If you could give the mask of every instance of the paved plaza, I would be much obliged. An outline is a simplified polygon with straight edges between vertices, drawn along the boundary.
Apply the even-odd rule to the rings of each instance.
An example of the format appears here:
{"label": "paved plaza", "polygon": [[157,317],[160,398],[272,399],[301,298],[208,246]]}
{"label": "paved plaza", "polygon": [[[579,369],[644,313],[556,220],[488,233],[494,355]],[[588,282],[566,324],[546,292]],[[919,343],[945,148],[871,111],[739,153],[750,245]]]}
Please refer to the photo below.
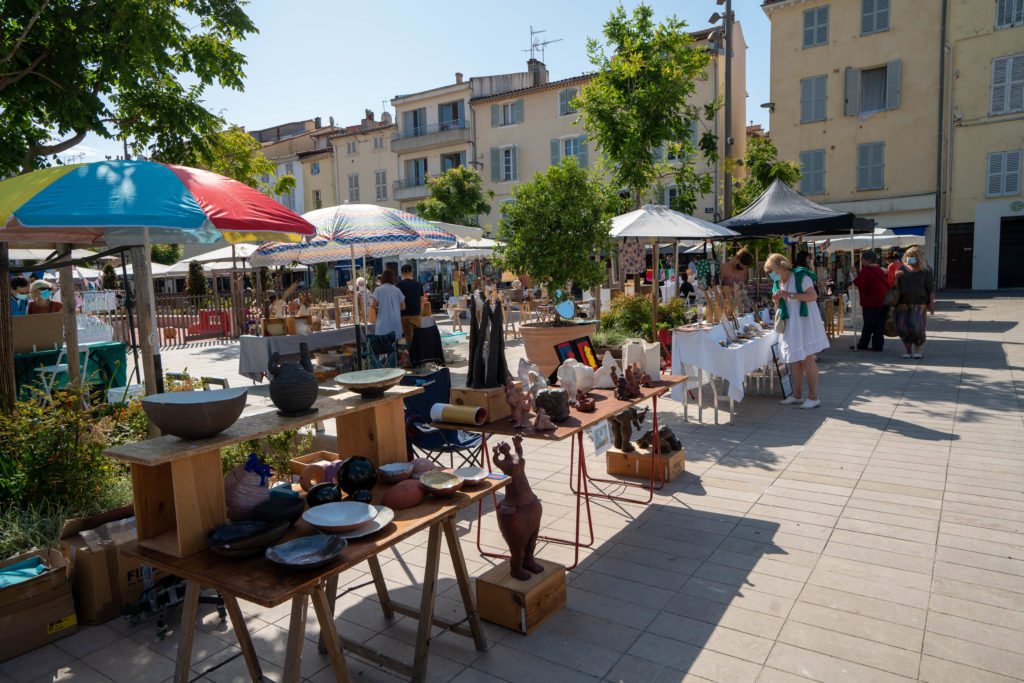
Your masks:
{"label": "paved plaza", "polygon": [[[985,681],[1024,678],[1024,420],[1024,298],[946,294],[937,303],[922,361],[904,361],[898,340],[881,353],[849,352],[849,333],[820,356],[822,408],[803,411],[748,392],[732,424],[715,425],[707,409],[702,424],[683,421],[681,404],[659,401],[661,423],[671,426],[686,447],[686,474],[658,491],[651,506],[593,502],[594,544],[568,578],[568,606],[527,637],[486,624],[490,650],[477,653],[469,639],[446,632],[432,641],[429,674],[435,681],[796,681]],[[119,618],[0,665],[0,682],[50,680],[147,682],[168,680],[173,673],[177,636],[158,641],[153,620],[134,626]],[[336,614],[339,631],[369,646],[410,661],[417,623],[407,617],[383,618],[367,570],[345,572]],[[569,443],[540,446],[527,442],[527,475],[544,504],[544,529],[559,535],[572,534],[575,507],[568,486]],[[231,629],[207,606],[202,606],[203,624],[196,634],[192,670],[197,681],[246,680],[245,666]],[[249,383],[236,375],[238,344],[210,344],[163,351],[165,370],[228,376],[232,386]],[[242,603],[267,675],[280,679],[290,605],[268,610]],[[395,599],[417,605],[427,537],[422,535],[380,556]],[[317,622],[310,609],[302,671],[308,681],[334,681],[326,655],[317,654]],[[457,588],[447,556],[443,553],[437,610],[442,617],[461,618]],[[474,547],[476,515],[463,514],[458,525],[471,575],[478,576],[492,566]],[[352,655],[346,655],[354,681],[395,681],[399,678]],[[492,513],[484,519],[483,542],[494,551],[504,547]],[[548,544],[539,549],[540,557],[571,564],[570,548]],[[511,368],[523,353],[517,341],[508,348]],[[590,458],[590,473],[603,474],[604,462]]]}

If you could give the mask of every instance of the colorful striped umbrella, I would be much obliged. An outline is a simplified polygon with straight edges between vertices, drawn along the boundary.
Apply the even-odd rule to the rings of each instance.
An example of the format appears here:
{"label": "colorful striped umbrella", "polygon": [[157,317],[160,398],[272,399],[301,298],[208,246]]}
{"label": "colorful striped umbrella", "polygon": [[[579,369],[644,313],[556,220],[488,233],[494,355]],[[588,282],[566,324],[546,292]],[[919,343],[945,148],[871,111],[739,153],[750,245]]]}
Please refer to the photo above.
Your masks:
{"label": "colorful striped umbrella", "polygon": [[411,227],[422,237],[428,240],[434,247],[451,247],[457,243],[457,237],[453,234],[431,222],[416,215],[397,209],[381,207],[383,211],[397,217]]}
{"label": "colorful striped umbrella", "polygon": [[0,242],[31,242],[104,243],[109,246],[138,245],[145,229],[151,243],[213,243],[223,237],[230,243],[269,240],[296,241],[315,233],[314,226],[269,197],[237,181],[209,171],[149,161],[104,161],[43,169],[0,182]]}
{"label": "colorful striped umbrella", "polygon": [[[316,235],[305,242],[294,244],[267,242],[260,246],[249,259],[252,266],[281,266],[296,262],[308,265],[364,257],[374,258],[423,251],[431,246],[432,242],[404,220],[400,215],[404,212],[368,204],[352,204],[318,209],[307,213],[302,216],[316,227]],[[450,235],[424,220],[431,229]]]}

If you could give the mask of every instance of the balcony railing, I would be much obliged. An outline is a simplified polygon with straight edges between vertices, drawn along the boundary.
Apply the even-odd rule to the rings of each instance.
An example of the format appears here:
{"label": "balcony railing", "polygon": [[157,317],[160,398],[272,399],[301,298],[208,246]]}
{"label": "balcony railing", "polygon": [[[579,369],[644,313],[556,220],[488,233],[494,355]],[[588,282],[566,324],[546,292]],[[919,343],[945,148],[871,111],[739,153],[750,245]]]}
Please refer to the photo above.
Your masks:
{"label": "balcony railing", "polygon": [[393,190],[396,191],[406,188],[424,186],[427,184],[427,180],[424,176],[423,178],[406,178],[393,181]]}
{"label": "balcony railing", "polygon": [[467,129],[469,126],[469,121],[462,119],[457,119],[433,124],[427,124],[405,128],[398,132],[392,134],[391,139],[394,140],[419,137],[449,130]]}

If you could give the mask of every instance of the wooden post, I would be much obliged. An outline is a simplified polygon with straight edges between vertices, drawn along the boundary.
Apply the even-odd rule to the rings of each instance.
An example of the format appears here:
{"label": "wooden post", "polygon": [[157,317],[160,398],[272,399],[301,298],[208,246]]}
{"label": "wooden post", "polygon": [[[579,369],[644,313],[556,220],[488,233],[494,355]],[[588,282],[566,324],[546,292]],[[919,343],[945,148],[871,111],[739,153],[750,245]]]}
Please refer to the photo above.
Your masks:
{"label": "wooden post", "polygon": [[0,409],[5,413],[11,413],[17,400],[17,389],[15,376],[13,334],[13,314],[11,304],[10,271],[8,244],[0,241]]}
{"label": "wooden post", "polygon": [[[146,246],[132,246],[130,251],[133,268],[135,291],[135,309],[139,332],[139,341],[142,353],[143,376],[146,395],[157,394],[158,382],[155,358],[155,349],[158,342],[154,322],[154,298],[152,288],[152,277],[149,256]],[[150,437],[159,436],[159,431],[150,421]]]}
{"label": "wooden post", "polygon": [[676,238],[674,245],[674,250],[673,273],[675,290],[675,298],[679,298],[681,288],[679,280],[680,275],[679,252],[679,240]]}
{"label": "wooden post", "polygon": [[658,320],[658,312],[657,308],[658,302],[658,286],[659,264],[658,243],[656,238],[652,238],[651,242],[652,246],[652,282],[651,291],[652,313],[652,341],[656,341],[658,338],[657,324]]}
{"label": "wooden post", "polygon": [[[68,366],[69,385],[73,387],[84,380],[81,376],[77,328],[76,301],[73,282],[72,266],[64,266],[58,270],[62,307],[65,348]],[[63,243],[57,245],[60,252],[70,251],[72,245]]]}

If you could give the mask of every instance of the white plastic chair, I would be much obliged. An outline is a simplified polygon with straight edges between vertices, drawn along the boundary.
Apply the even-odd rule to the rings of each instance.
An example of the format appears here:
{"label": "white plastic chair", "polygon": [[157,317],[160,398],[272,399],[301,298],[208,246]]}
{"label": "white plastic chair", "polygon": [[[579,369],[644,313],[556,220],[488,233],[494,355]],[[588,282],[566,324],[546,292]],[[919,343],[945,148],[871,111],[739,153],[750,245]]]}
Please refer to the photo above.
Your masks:
{"label": "white plastic chair", "polygon": [[35,369],[36,373],[39,377],[45,396],[42,403],[52,403],[52,390],[57,377],[62,373],[66,374],[69,368],[68,364],[62,362],[66,357],[66,352],[63,348],[59,351],[56,364],[48,366],[42,366]]}

